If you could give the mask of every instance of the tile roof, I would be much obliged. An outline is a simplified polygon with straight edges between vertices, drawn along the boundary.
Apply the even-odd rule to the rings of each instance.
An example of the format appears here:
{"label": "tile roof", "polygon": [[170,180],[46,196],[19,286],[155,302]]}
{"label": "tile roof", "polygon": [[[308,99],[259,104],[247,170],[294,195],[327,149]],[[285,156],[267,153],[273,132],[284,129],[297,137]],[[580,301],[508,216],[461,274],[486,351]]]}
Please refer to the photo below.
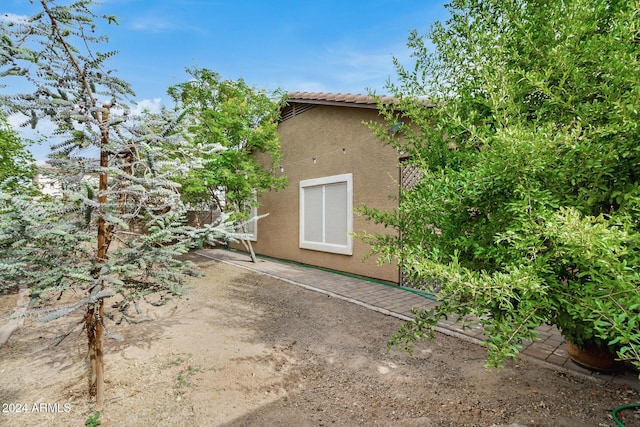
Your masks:
{"label": "tile roof", "polygon": [[[325,105],[339,105],[359,107],[370,108],[376,108],[376,100],[373,96],[360,94],[342,93],[312,92],[289,92],[287,102],[292,103],[322,104]],[[379,98],[384,103],[391,103],[395,100],[393,97],[384,95]]]}

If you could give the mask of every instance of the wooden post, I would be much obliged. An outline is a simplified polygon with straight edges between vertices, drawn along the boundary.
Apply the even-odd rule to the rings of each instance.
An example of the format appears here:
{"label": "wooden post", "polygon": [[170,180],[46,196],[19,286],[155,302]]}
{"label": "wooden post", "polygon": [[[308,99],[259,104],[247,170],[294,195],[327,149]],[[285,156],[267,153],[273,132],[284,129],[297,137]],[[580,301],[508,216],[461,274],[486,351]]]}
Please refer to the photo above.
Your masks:
{"label": "wooden post", "polygon": [[[248,239],[240,239],[241,242],[245,248],[249,253],[251,261],[256,264],[256,257],[250,240]],[[247,227],[243,226],[243,232],[246,233],[246,228]]]}

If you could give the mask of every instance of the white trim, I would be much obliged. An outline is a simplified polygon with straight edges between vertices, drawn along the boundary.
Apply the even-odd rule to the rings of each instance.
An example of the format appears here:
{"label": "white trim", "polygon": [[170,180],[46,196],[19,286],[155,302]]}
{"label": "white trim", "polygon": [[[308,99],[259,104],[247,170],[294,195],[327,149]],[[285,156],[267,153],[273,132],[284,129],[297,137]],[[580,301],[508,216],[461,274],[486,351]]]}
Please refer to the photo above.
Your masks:
{"label": "white trim", "polygon": [[[304,180],[300,181],[299,186],[299,247],[305,249],[348,255],[352,255],[353,251],[353,241],[351,233],[353,232],[353,178],[351,173],[320,178]],[[322,215],[323,224],[326,220],[324,202],[325,190],[324,186],[337,183],[346,183],[346,201],[347,207],[346,222],[347,236],[346,245],[342,245],[324,242],[312,241],[304,240],[305,232],[304,226],[305,222],[305,188],[323,186]],[[323,225],[323,240],[326,231]]]}

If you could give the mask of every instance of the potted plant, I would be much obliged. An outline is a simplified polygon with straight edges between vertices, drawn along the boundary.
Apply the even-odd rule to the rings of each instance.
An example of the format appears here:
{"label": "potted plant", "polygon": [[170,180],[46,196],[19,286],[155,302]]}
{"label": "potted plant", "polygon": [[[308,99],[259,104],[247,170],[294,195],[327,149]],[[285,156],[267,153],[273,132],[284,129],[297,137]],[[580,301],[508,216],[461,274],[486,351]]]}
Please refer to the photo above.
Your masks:
{"label": "potted plant", "polygon": [[[398,63],[398,83],[388,85],[397,102],[379,106],[388,123],[384,126],[370,125],[381,141],[394,146],[407,159],[402,166],[420,170],[422,180],[410,189],[401,189],[397,209],[387,212],[364,206],[359,211],[370,220],[383,224],[393,231],[385,235],[359,234],[381,261],[397,261],[407,275],[430,290],[437,290],[443,303],[429,311],[415,311],[415,321],[405,324],[392,340],[395,345],[409,345],[413,340],[432,335],[434,325],[444,317],[456,316],[460,321],[477,320],[486,330],[490,366],[517,356],[523,340],[535,340],[537,325],[555,324],[565,337],[579,348],[602,345],[615,351],[616,358],[640,365],[640,133],[637,88],[640,46],[632,24],[634,11],[630,5],[553,0],[542,6],[523,0],[474,2],[455,0],[448,7],[452,17],[444,24],[436,22],[428,35],[434,51],[416,31],[408,39],[416,64],[408,69]],[[390,124],[405,123],[394,133],[387,132]]]}
{"label": "potted plant", "polygon": [[626,368],[625,363],[617,359],[618,346],[608,346],[608,339],[602,339],[594,335],[593,329],[579,320],[569,318],[558,323],[562,325],[562,330],[563,334],[566,338],[567,352],[570,359],[575,363],[590,370],[608,373],[609,372],[623,372]]}
{"label": "potted plant", "polygon": [[560,265],[562,269],[569,263],[565,270],[555,271],[547,278],[551,295],[556,297],[548,301],[555,304],[549,322],[557,325],[567,342],[569,356],[575,362],[589,369],[613,372],[623,370],[625,365],[617,357],[638,362],[637,354],[633,354],[638,343],[637,322],[639,313],[638,276],[633,266],[637,264],[637,245],[621,227],[613,225],[602,216],[585,218],[576,211],[557,214],[558,221],[546,223],[550,227],[541,235],[555,242],[554,247],[545,258],[548,265]]}

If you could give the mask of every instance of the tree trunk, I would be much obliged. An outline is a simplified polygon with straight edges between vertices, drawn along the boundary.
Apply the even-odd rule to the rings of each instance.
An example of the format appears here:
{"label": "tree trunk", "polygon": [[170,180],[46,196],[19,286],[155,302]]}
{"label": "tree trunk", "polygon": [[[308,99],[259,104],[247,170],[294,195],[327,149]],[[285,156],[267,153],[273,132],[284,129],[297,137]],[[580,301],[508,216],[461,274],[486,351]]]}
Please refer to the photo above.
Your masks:
{"label": "tree trunk", "polygon": [[[93,304],[89,309],[87,317],[87,328],[89,336],[89,356],[91,364],[90,381],[90,392],[95,394],[97,404],[100,408],[104,406],[104,387],[103,332],[103,320],[104,310],[103,301],[101,298],[97,303]],[[101,212],[98,219],[97,242],[97,263],[104,263],[107,258],[107,253],[110,241],[110,230],[107,229],[106,222]],[[98,201],[102,209],[106,206],[107,200],[106,192],[108,188],[108,176],[106,172],[101,172],[99,179],[99,192]],[[104,106],[107,110],[101,114],[101,145],[105,146],[108,142],[109,137],[108,132],[108,107]],[[100,166],[104,168],[108,167],[109,163],[109,153],[106,149],[101,149],[100,156]],[[103,283],[98,284],[100,290],[103,290]]]}
{"label": "tree trunk", "polygon": [[104,314],[103,299],[98,302],[90,305],[85,316],[85,327],[87,331],[88,345],[88,355],[90,367],[89,382],[89,392],[90,396],[95,396],[99,407],[104,407],[104,375],[103,352],[103,330],[102,319]]}
{"label": "tree trunk", "polygon": [[103,338],[104,334],[102,321],[104,317],[104,301],[102,298],[98,304],[98,314],[95,327],[96,335],[96,398],[98,407],[101,408],[104,406],[104,370],[103,347],[104,340]]}
{"label": "tree trunk", "polygon": [[88,346],[89,372],[88,384],[89,386],[89,396],[96,396],[96,373],[97,369],[96,354],[95,350],[96,346],[95,326],[95,305],[93,304],[88,307],[85,317],[85,328],[87,332]]}
{"label": "tree trunk", "polygon": [[[104,313],[103,300],[102,299],[88,305],[85,320],[88,342],[88,355],[90,363],[89,392],[91,396],[96,396],[98,405],[102,407],[104,403],[103,350],[103,317]],[[72,67],[76,70],[78,76],[81,80],[86,94],[90,99],[92,108],[97,105],[90,80],[87,76],[86,68],[81,67],[76,57],[77,52],[69,45],[65,39],[68,35],[61,32],[58,22],[58,16],[53,14],[47,4],[50,0],[40,0],[43,9],[50,19],[52,28],[51,36],[61,43]],[[107,205],[108,174],[103,171],[99,177],[99,192],[98,201],[101,210],[98,217],[97,234],[97,249],[96,260],[98,264],[106,262],[108,249],[110,243],[113,226],[107,227],[102,211]],[[106,149],[109,141],[109,113],[110,105],[104,104],[102,112],[92,111],[92,116],[98,123],[101,135],[100,142],[100,166],[104,168],[108,167],[110,154]],[[103,290],[104,283],[98,281],[90,291],[91,292]],[[95,270],[96,279],[100,278],[100,267]],[[79,39],[87,43],[87,38],[82,34]],[[80,18],[73,18],[74,22]]]}

